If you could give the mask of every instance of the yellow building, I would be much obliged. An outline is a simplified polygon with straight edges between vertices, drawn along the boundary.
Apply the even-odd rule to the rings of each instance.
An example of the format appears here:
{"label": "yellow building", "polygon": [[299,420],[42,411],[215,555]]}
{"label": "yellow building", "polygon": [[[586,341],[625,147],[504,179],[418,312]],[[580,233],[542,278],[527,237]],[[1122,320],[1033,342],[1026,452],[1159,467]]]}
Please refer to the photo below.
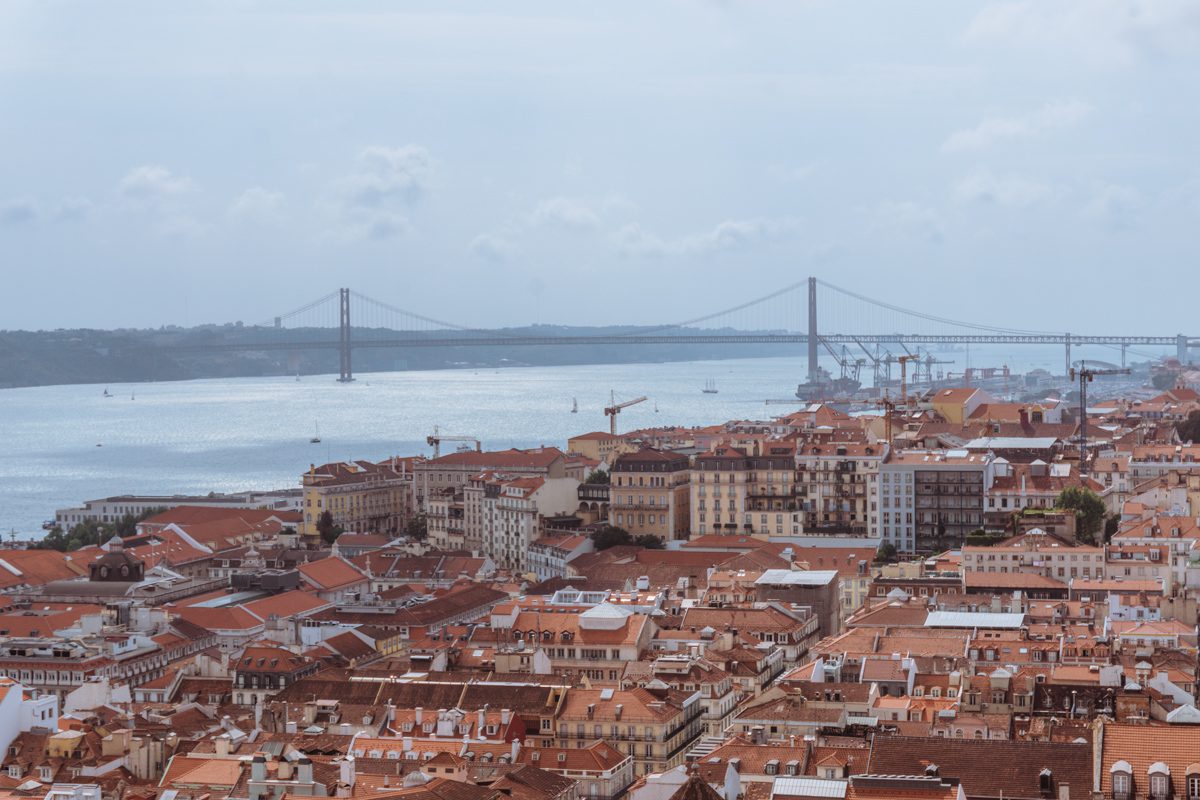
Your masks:
{"label": "yellow building", "polygon": [[996,399],[981,389],[970,387],[943,389],[936,391],[929,401],[932,408],[949,423],[963,425],[969,416],[981,405],[985,403],[994,403]]}
{"label": "yellow building", "polygon": [[690,521],[689,483],[690,467],[688,456],[652,449],[644,449],[637,452],[617,456],[610,470],[609,506],[609,522],[635,536],[646,534],[654,535],[666,541],[688,538]]}
{"label": "yellow building", "polygon": [[568,451],[582,455],[587,458],[611,464],[616,456],[625,452],[631,452],[634,448],[626,444],[620,436],[605,432],[591,432],[568,439]]}
{"label": "yellow building", "polygon": [[355,533],[397,534],[415,513],[413,459],[394,458],[378,463],[363,461],[330,463],[319,467],[314,465],[302,476],[303,498],[303,519],[299,532],[306,539],[314,539],[319,536],[317,525],[322,512],[329,511],[334,525]]}

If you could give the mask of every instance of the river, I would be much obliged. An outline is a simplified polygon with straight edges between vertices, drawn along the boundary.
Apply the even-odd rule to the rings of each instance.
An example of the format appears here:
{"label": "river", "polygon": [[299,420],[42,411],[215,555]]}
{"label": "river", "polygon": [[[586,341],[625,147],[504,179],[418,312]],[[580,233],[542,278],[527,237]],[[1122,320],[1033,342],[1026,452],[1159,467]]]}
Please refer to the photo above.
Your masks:
{"label": "river", "polygon": [[[549,445],[563,447],[569,435],[608,428],[602,410],[612,389],[620,401],[645,394],[649,399],[620,413],[619,430],[672,424],[703,425],[735,418],[760,419],[790,411],[787,406],[763,404],[765,398],[791,398],[804,368],[800,358],[765,358],[693,362],[364,373],[352,384],[340,384],[331,376],[199,380],[112,386],[82,385],[0,389],[0,532],[36,533],[56,509],[115,494],[181,494],[293,487],[310,463],[428,453],[425,438],[437,424],[444,433],[479,436],[487,449]],[[1022,370],[1040,367],[1062,372],[1060,352],[1028,350],[1021,359],[971,357],[974,365],[1008,363]],[[716,382],[718,394],[700,392],[709,378]],[[309,443],[318,425],[321,444]],[[580,411],[569,412],[576,397]],[[944,356],[962,361],[962,353]]]}

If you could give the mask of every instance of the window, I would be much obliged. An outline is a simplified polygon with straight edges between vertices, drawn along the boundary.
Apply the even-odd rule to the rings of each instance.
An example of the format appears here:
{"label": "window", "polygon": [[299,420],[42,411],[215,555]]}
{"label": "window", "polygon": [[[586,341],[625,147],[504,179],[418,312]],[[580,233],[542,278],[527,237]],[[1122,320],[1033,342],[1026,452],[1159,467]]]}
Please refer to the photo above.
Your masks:
{"label": "window", "polygon": [[1187,776],[1187,800],[1196,800],[1200,799],[1200,773],[1192,773]]}
{"label": "window", "polygon": [[1119,771],[1112,772],[1113,797],[1119,799],[1128,797],[1130,793],[1131,776],[1129,772]]}
{"label": "window", "polygon": [[1169,780],[1167,774],[1154,774],[1150,776],[1150,796],[1155,800],[1165,800],[1168,794],[1168,786]]}

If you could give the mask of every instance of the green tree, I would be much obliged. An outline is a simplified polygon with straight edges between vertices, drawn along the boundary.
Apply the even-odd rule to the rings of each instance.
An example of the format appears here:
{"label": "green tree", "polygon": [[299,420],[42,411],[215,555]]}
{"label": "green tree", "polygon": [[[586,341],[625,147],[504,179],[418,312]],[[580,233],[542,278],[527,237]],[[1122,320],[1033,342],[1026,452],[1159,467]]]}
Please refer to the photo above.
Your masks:
{"label": "green tree", "polygon": [[1120,522],[1120,514],[1114,514],[1105,519],[1104,532],[1104,541],[1109,543],[1119,528]]}
{"label": "green tree", "polygon": [[610,476],[607,470],[598,469],[590,471],[583,482],[586,484],[602,484],[606,485],[610,483]]}
{"label": "green tree", "polygon": [[1175,373],[1169,372],[1161,372],[1152,376],[1151,382],[1155,389],[1164,390],[1174,388],[1177,377]]}
{"label": "green tree", "polygon": [[1076,529],[1077,539],[1086,544],[1096,544],[1096,535],[1100,532],[1106,516],[1106,510],[1102,500],[1089,488],[1072,486],[1063,490],[1057,499],[1056,508],[1075,512],[1077,522]]}
{"label": "green tree", "polygon": [[605,525],[592,533],[590,537],[597,552],[605,550],[615,546],[632,544],[632,537],[627,530],[611,525]]}
{"label": "green tree", "polygon": [[658,550],[665,549],[665,544],[662,538],[652,534],[644,534],[638,536],[633,539],[633,544],[647,549]]}
{"label": "green tree", "polygon": [[1176,430],[1180,439],[1185,442],[1200,442],[1200,411],[1192,411],[1185,420],[1182,420],[1176,424]]}
{"label": "green tree", "polygon": [[316,529],[322,540],[328,544],[332,544],[343,531],[340,527],[335,525],[332,514],[329,510],[324,510],[318,517],[316,524]]}
{"label": "green tree", "polygon": [[890,542],[883,542],[878,548],[875,561],[883,563],[891,563],[895,562],[898,556],[898,551],[894,544]]}
{"label": "green tree", "polygon": [[428,525],[426,516],[421,512],[410,519],[405,525],[404,532],[405,536],[416,541],[422,541],[426,539],[428,534]]}

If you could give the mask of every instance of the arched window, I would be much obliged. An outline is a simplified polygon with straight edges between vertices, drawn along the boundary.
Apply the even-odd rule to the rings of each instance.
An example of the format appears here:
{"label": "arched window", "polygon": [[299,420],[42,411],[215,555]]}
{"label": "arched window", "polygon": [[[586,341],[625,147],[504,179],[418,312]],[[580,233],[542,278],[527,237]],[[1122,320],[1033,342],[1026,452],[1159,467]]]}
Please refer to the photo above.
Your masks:
{"label": "arched window", "polygon": [[1114,800],[1125,800],[1130,797],[1132,785],[1132,769],[1128,762],[1122,760],[1114,763],[1110,770],[1112,785],[1112,791]]}
{"label": "arched window", "polygon": [[1163,762],[1159,761],[1152,764],[1148,769],[1150,796],[1153,800],[1166,800],[1169,792],[1169,767]]}

